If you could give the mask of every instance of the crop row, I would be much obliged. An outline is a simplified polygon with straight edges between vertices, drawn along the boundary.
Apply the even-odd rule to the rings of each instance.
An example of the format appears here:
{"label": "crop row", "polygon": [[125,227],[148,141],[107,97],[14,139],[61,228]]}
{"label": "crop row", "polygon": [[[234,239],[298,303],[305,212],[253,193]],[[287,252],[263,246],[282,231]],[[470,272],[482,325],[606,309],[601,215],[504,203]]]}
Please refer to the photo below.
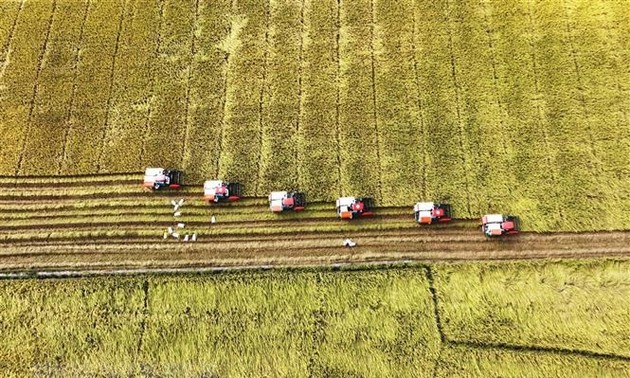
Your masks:
{"label": "crop row", "polygon": [[130,3],[123,16],[118,44],[116,62],[112,72],[112,84],[108,117],[108,126],[105,131],[104,138],[98,146],[99,150],[97,158],[99,172],[136,171],[141,164],[144,151],[144,135],[146,134],[150,107],[153,100],[153,84],[156,74],[153,65],[158,56],[161,30],[163,7],[163,2],[156,6],[156,1],[143,0]]}

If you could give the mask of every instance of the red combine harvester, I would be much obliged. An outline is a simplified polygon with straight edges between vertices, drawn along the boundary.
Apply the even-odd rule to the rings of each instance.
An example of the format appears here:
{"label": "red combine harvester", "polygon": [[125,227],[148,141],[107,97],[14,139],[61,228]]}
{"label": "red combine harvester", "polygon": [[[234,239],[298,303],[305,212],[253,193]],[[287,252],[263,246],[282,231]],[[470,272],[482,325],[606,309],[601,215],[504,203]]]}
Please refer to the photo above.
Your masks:
{"label": "red combine harvester", "polygon": [[482,232],[488,237],[495,237],[499,236],[508,235],[518,234],[518,221],[517,217],[513,216],[506,215],[500,214],[489,214],[482,217]]}
{"label": "red combine harvester", "polygon": [[161,168],[146,168],[144,176],[144,180],[143,187],[152,190],[157,190],[165,188],[177,189],[181,187],[183,180],[183,172],[176,170],[169,170]]}
{"label": "red combine harvester", "polygon": [[272,212],[281,212],[285,211],[292,210],[296,212],[304,210],[306,203],[306,196],[303,192],[291,191],[274,191],[269,196],[269,207]]}
{"label": "red combine harvester", "polygon": [[420,224],[428,224],[448,222],[451,221],[451,206],[448,204],[440,204],[432,202],[419,202],[415,204],[414,209],[415,220]]}
{"label": "red combine harvester", "polygon": [[242,189],[240,183],[231,183],[220,180],[207,180],[204,184],[204,198],[208,203],[229,202],[238,201],[242,195]]}
{"label": "red combine harvester", "polygon": [[366,217],[374,215],[373,211],[374,205],[374,200],[369,197],[362,197],[358,198],[352,197],[339,197],[336,202],[337,215],[342,219],[354,219],[360,217]]}

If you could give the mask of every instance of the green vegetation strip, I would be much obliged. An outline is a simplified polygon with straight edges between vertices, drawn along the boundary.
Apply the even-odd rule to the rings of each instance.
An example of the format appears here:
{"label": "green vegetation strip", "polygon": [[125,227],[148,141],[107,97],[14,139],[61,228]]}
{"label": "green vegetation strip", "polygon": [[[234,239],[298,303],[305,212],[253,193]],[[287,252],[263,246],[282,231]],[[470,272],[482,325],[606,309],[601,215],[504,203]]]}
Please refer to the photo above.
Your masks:
{"label": "green vegetation strip", "polygon": [[[628,298],[628,260],[502,264],[466,264],[332,270],[308,269],[240,272],[204,275],[174,275],[35,280],[6,280],[0,282],[0,338],[0,366],[7,375],[85,375],[196,376],[214,374],[225,377],[248,376],[287,377],[291,376],[446,377],[452,376],[497,377],[598,376],[621,377],[630,369],[627,335],[630,316],[624,298]],[[558,337],[549,343],[551,321],[556,323]],[[507,312],[500,298],[513,300]],[[533,302],[520,300],[525,292],[531,293]],[[572,283],[569,287],[554,285],[559,280]],[[498,327],[487,328],[496,319],[502,319]],[[483,317],[471,315],[471,308],[476,308]],[[557,320],[557,315],[568,321],[566,326]],[[471,294],[464,301],[462,292]],[[501,337],[499,344],[492,337]]]}

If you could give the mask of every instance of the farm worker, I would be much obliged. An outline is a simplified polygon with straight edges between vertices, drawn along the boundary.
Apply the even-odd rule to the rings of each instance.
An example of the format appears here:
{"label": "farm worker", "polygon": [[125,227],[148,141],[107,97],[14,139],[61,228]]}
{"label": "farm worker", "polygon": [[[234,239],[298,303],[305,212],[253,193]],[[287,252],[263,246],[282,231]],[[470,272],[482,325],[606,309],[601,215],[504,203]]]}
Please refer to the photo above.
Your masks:
{"label": "farm worker", "polygon": [[356,246],[356,242],[355,242],[348,238],[349,239],[345,239],[344,242],[343,241],[345,247],[354,247]]}
{"label": "farm worker", "polygon": [[212,224],[216,224],[217,222],[215,217],[214,214],[211,218],[211,222]]}

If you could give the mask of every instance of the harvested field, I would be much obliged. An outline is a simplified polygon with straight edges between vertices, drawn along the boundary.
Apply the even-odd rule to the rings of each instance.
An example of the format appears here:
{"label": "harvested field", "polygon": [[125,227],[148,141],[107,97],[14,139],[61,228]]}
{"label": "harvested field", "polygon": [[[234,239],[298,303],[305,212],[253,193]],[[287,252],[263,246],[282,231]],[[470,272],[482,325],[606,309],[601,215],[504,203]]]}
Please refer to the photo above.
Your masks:
{"label": "harvested field", "polygon": [[0,175],[22,177],[134,172],[151,165],[185,169],[189,185],[214,176],[244,183],[246,196],[263,196],[271,190],[297,187],[307,192],[311,200],[329,202],[339,195],[373,195],[380,206],[407,206],[419,198],[451,201],[457,218],[474,218],[485,211],[519,214],[529,231],[580,231],[629,229],[630,201],[630,83],[627,1],[475,1],[389,0],[149,1],[149,0],[2,1],[0,29]]}
{"label": "harvested field", "polygon": [[[479,232],[477,220],[457,219],[448,224],[421,227],[414,222],[411,207],[380,207],[373,218],[348,222],[337,219],[333,202],[310,202],[306,211],[298,213],[272,214],[265,198],[246,198],[234,204],[209,205],[201,200],[202,187],[190,186],[178,191],[146,192],[140,186],[141,174],[116,174],[76,178],[50,177],[0,178],[0,220],[3,229],[0,238],[0,271],[35,270],[153,268],[193,267],[198,266],[313,265],[341,263],[413,260],[493,260],[547,258],[572,258],[598,256],[630,256],[630,232],[543,233],[525,232],[516,237],[503,240],[488,240]],[[170,237],[163,239],[164,231],[180,222],[186,225],[181,234],[197,234],[197,242],[182,242]],[[174,217],[171,201],[185,198],[181,217]],[[342,240],[348,236],[360,244],[355,249],[343,248]],[[217,224],[209,223],[212,216],[216,216]]]}

